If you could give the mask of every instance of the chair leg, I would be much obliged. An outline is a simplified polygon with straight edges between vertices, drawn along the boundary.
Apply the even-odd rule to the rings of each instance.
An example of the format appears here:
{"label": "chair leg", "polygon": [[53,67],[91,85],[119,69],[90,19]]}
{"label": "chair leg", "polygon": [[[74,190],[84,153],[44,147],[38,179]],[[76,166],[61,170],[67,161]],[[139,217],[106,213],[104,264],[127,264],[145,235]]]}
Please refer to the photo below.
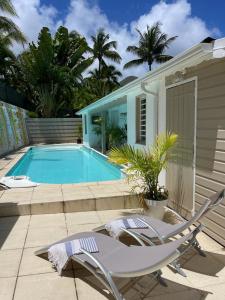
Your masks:
{"label": "chair leg", "polygon": [[194,248],[199,254],[200,255],[203,257],[206,257],[206,255],[204,251],[202,249],[198,241],[196,239],[194,246]]}
{"label": "chair leg", "polygon": [[170,264],[174,269],[175,269],[177,273],[184,277],[187,277],[186,273],[185,273],[181,267],[179,262],[176,260],[174,261]]}
{"label": "chair leg", "polygon": [[166,282],[162,277],[162,271],[160,270],[158,271],[153,273],[154,277],[162,286],[167,287],[168,287],[167,283]]}

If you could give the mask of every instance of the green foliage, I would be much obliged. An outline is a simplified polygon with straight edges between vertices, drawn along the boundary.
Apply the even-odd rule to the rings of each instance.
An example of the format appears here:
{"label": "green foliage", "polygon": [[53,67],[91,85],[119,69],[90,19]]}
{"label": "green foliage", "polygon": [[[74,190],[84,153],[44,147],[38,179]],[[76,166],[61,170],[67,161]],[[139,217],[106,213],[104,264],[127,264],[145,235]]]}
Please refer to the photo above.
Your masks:
{"label": "green foliage", "polygon": [[151,27],[147,26],[147,32],[142,33],[137,29],[139,36],[139,42],[138,46],[134,45],[127,47],[127,51],[132,53],[139,58],[130,61],[124,65],[124,69],[140,65],[144,63],[147,63],[150,71],[153,62],[162,63],[167,61],[172,58],[172,56],[164,54],[165,51],[170,45],[177,37],[176,36],[169,38],[167,34],[161,32],[160,25],[159,21]]}
{"label": "green foliage", "polygon": [[87,50],[88,46],[85,39],[74,32],[69,33],[65,27],[60,27],[53,38],[48,28],[44,27],[40,32],[37,44],[31,43],[28,50],[21,54],[16,65],[15,71],[12,75],[11,82],[15,86],[28,97],[30,101],[34,106],[39,115],[43,117],[54,117],[59,116],[66,110],[73,110],[73,105],[71,100],[74,98],[75,90],[79,85],[82,78],[82,73],[92,64],[92,59],[83,57]]}
{"label": "green foliage", "polygon": [[[6,79],[10,70],[14,64],[16,59],[16,58],[11,48],[12,47],[14,42],[21,44],[24,44],[26,41],[26,39],[22,33],[12,20],[4,15],[0,15],[0,76],[2,77],[2,81]],[[17,16],[15,9],[11,1],[9,0],[0,0],[0,10],[2,13],[6,13],[12,16]]]}
{"label": "green foliage", "polygon": [[166,191],[162,190],[158,185],[158,180],[160,172],[167,167],[168,161],[172,159],[173,154],[172,149],[175,145],[177,141],[178,136],[175,134],[162,134],[157,137],[155,143],[153,147],[147,150],[137,149],[129,145],[125,145],[119,148],[115,147],[109,153],[109,160],[114,163],[121,165],[122,164],[127,165],[127,169],[128,179],[133,182],[133,189],[142,188],[143,192],[148,199],[159,200],[164,200],[168,196]]}
{"label": "green foliage", "polygon": [[127,132],[125,127],[116,126],[116,125],[111,124],[106,127],[106,136],[107,148],[110,149],[113,147],[118,147],[126,143],[127,137]]}
{"label": "green foliage", "polygon": [[98,75],[100,80],[100,76],[101,70],[104,66],[107,66],[105,59],[108,59],[115,62],[120,63],[121,59],[120,55],[116,51],[117,46],[117,42],[115,41],[109,41],[110,37],[109,34],[106,34],[103,28],[100,28],[97,33],[96,36],[91,36],[91,38],[93,43],[93,47],[91,49],[89,46],[89,51],[92,55],[93,59],[97,59],[99,64],[98,69]]}

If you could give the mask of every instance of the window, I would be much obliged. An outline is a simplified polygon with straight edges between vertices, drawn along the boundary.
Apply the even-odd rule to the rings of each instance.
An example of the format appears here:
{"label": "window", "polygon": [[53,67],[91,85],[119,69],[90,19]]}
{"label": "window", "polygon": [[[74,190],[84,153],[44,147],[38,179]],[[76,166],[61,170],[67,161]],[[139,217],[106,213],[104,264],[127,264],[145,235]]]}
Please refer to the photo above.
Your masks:
{"label": "window", "polygon": [[85,114],[84,116],[84,129],[86,135],[87,133],[87,118]]}
{"label": "window", "polygon": [[146,143],[146,98],[144,97],[140,97],[136,99],[136,141],[137,143],[145,145]]}

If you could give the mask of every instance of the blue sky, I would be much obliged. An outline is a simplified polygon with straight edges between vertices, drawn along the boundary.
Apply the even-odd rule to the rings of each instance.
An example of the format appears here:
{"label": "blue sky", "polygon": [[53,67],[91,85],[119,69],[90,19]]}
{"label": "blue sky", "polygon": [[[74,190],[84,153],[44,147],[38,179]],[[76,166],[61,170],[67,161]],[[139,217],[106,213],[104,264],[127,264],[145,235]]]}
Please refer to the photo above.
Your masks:
{"label": "blue sky", "polygon": [[[130,22],[149,11],[152,6],[160,1],[144,0],[91,0],[88,2],[92,3],[97,4],[101,9],[108,17],[111,21],[115,21],[121,24],[128,22]],[[192,11],[193,16],[201,17],[210,27],[218,27],[225,35],[225,21],[224,17],[225,7],[225,0],[190,0],[189,3],[191,3]],[[59,16],[63,18],[67,14],[70,3],[70,0],[42,0],[41,3],[48,5],[50,4],[56,7],[59,11]],[[175,1],[165,1],[168,3],[171,3]]]}
{"label": "blue sky", "polygon": [[[175,55],[198,43],[208,36],[212,36],[218,38],[225,36],[225,24],[224,20],[225,0],[166,0],[80,0],[12,0],[19,17],[14,20],[26,35],[28,40],[35,42],[42,27],[48,26],[53,34],[60,25],[66,26],[69,30],[76,30],[86,37],[89,43],[91,43],[90,36],[95,34],[98,28],[103,27],[110,35],[111,39],[116,40],[118,45],[118,51],[122,57],[122,64],[117,66],[122,72],[124,63],[134,58],[131,54],[126,51],[127,46],[139,43],[136,28],[141,31],[145,30],[147,25],[152,25],[158,21],[162,24],[161,29],[170,36],[179,36],[168,50],[168,54]],[[137,76],[142,74],[147,70],[144,65],[127,71],[123,71],[124,76],[132,74]],[[21,49],[15,44],[15,51],[20,53]]]}

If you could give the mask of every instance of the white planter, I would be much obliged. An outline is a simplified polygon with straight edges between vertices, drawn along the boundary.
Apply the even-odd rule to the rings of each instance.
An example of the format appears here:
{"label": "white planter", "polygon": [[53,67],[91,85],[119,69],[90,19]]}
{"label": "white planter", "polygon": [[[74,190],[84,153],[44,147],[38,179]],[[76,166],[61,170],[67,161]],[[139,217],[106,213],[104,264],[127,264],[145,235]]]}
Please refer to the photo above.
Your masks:
{"label": "white planter", "polygon": [[158,201],[149,199],[145,199],[145,202],[148,207],[148,208],[145,212],[146,215],[162,220],[165,212],[165,207],[167,206],[168,200],[169,199]]}

